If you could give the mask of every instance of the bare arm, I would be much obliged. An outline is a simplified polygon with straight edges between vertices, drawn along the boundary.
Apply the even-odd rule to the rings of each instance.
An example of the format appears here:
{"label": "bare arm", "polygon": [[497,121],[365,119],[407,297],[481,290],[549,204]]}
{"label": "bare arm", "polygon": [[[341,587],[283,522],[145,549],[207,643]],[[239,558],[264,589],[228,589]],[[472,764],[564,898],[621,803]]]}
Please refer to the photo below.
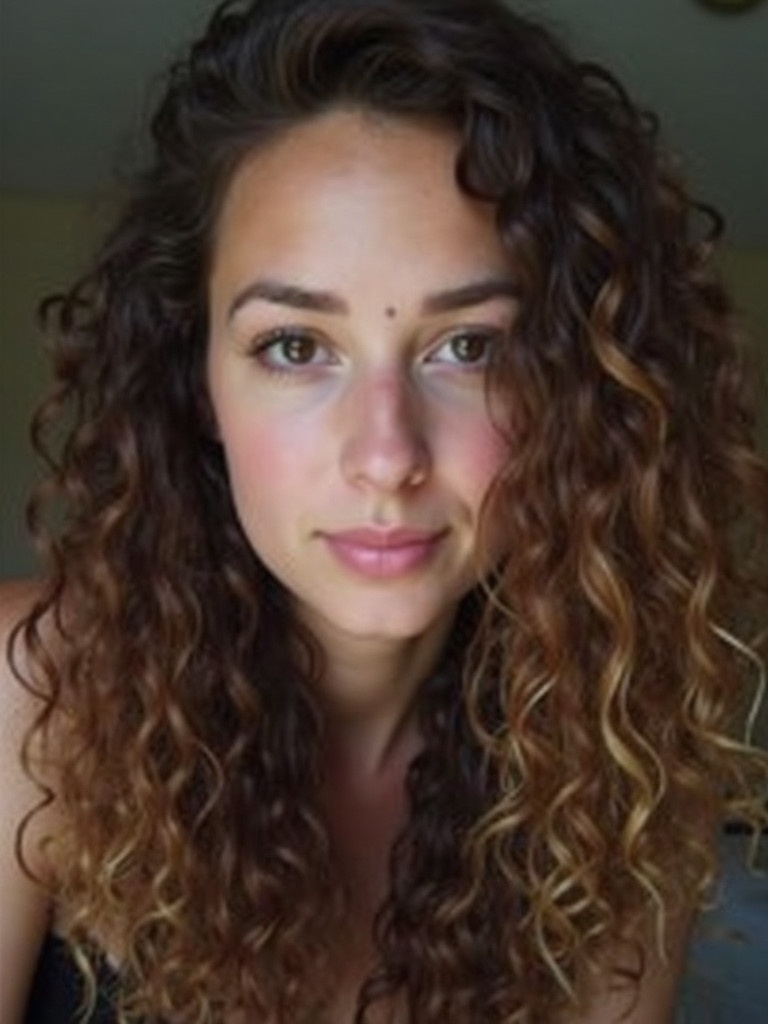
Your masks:
{"label": "bare arm", "polygon": [[[12,628],[27,611],[36,594],[36,586],[30,583],[13,583],[0,586],[0,797],[0,961],[2,972],[0,987],[0,1019],[6,1024],[18,1024],[23,1018],[25,1004],[40,945],[49,922],[50,908],[45,891],[23,871],[18,861],[15,848],[18,825],[24,816],[39,800],[39,791],[22,769],[20,751],[22,740],[36,710],[35,701],[21,686],[12,673],[7,661],[6,646]],[[34,864],[35,870],[42,869],[42,865]]]}

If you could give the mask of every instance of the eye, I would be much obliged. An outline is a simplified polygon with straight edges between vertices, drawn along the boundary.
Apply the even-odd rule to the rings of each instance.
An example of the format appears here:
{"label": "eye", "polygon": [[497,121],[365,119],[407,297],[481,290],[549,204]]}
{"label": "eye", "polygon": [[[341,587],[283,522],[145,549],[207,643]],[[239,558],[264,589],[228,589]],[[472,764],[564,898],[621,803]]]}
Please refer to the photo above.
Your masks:
{"label": "eye", "polygon": [[287,328],[274,331],[262,339],[258,340],[254,347],[254,354],[259,363],[269,370],[277,372],[287,372],[294,369],[326,365],[336,362],[331,353],[315,336],[305,331]]}
{"label": "eye", "polygon": [[498,340],[499,332],[491,329],[462,329],[453,333],[439,345],[432,350],[428,358],[428,362],[458,365],[470,368],[484,368],[488,363],[493,345]]}

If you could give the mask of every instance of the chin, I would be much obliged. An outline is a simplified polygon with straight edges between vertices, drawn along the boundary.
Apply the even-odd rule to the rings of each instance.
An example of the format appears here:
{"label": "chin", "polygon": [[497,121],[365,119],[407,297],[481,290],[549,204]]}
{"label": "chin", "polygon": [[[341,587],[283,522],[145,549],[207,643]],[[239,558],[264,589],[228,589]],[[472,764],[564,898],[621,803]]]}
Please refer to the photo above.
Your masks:
{"label": "chin", "polygon": [[411,641],[440,628],[445,624],[447,618],[452,618],[456,605],[435,607],[404,607],[402,602],[396,607],[383,608],[379,607],[364,608],[359,605],[351,613],[349,608],[342,610],[336,615],[329,611],[322,617],[335,631],[363,641],[380,642]]}

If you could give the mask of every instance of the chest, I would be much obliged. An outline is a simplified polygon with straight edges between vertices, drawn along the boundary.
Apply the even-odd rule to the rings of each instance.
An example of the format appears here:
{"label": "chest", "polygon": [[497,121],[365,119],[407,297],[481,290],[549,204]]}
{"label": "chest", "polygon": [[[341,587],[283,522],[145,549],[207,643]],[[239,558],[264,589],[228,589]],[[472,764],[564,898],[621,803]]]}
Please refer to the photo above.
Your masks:
{"label": "chest", "polygon": [[389,864],[392,847],[407,819],[407,804],[402,779],[393,778],[374,784],[329,786],[324,796],[324,811],[334,857],[350,902],[350,911],[355,919],[371,924],[373,914],[384,899],[388,889]]}
{"label": "chest", "polygon": [[[373,923],[376,912],[385,900],[389,886],[389,864],[392,847],[407,819],[407,804],[402,779],[390,778],[376,784],[356,785],[347,780],[334,786],[331,782],[324,793],[323,808],[334,858],[347,898],[347,925],[335,951],[340,968],[339,985],[330,1020],[335,1024],[348,1024],[353,1020],[358,990],[374,964]],[[380,1019],[388,1024],[390,1017],[385,1014]]]}

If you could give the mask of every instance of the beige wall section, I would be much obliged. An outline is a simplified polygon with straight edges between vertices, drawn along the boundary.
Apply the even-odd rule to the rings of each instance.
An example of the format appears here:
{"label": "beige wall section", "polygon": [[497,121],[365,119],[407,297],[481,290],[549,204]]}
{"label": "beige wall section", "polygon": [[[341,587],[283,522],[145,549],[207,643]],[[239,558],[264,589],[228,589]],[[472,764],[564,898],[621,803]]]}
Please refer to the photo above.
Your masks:
{"label": "beige wall section", "polygon": [[[41,340],[35,324],[35,310],[40,297],[70,283],[82,268],[105,223],[108,202],[87,200],[78,201],[0,192],[0,466],[3,475],[0,490],[0,579],[27,573],[35,570],[35,557],[23,530],[23,503],[38,470],[29,445],[27,425],[34,407],[47,388],[49,378]],[[723,269],[737,302],[762,349],[762,364],[768,369],[768,251],[737,250],[724,253]],[[763,400],[762,430],[764,450],[768,452],[768,393]]]}

